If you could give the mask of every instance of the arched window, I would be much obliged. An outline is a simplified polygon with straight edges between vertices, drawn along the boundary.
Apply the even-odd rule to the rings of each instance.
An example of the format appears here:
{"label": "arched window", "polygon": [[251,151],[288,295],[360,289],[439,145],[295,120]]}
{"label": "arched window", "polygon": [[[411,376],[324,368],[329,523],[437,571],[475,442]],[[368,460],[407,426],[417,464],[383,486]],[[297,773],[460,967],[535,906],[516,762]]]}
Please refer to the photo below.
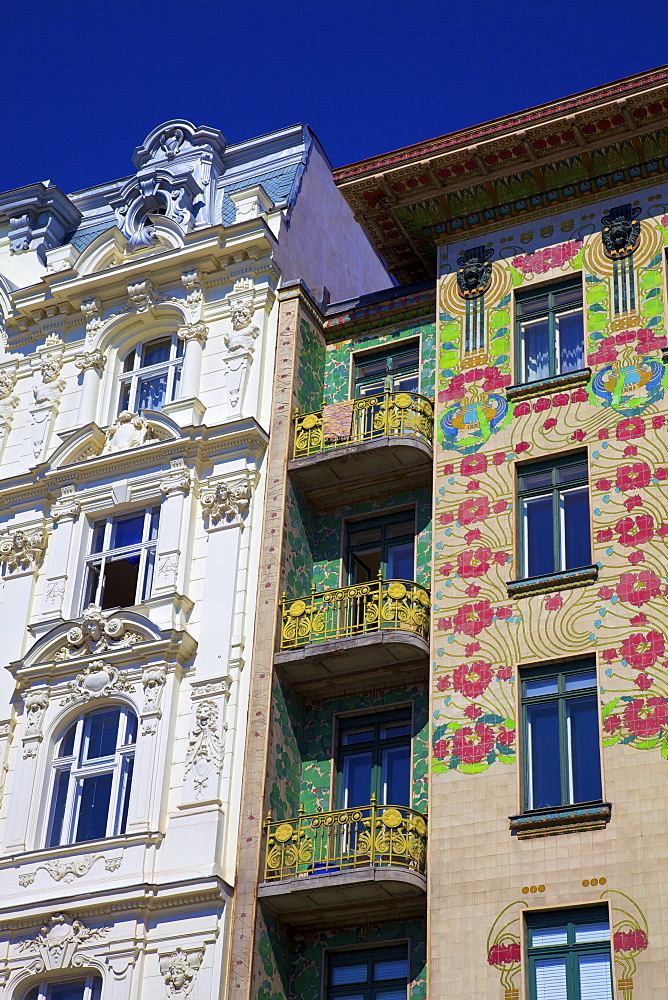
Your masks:
{"label": "arched window", "polygon": [[137,734],[137,717],[130,709],[113,707],[82,715],[68,727],[57,742],[54,756],[47,846],[51,847],[119,835],[125,833]]}
{"label": "arched window", "polygon": [[84,978],[50,983],[43,982],[30,988],[27,992],[23,994],[21,1000],[100,1000],[101,995],[102,981],[98,975],[90,975]]}
{"label": "arched window", "polygon": [[180,380],[183,360],[183,342],[175,335],[162,337],[138,345],[126,356],[120,381],[119,412],[126,410],[136,412],[146,409],[161,411],[165,403],[169,402],[176,397]]}

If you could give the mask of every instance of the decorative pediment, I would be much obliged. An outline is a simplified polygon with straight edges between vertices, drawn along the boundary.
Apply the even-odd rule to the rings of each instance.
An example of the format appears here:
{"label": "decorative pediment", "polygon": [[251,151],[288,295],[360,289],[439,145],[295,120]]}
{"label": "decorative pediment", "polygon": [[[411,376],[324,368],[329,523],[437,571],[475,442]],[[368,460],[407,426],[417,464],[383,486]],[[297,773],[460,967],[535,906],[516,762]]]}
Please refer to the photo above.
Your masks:
{"label": "decorative pediment", "polygon": [[83,461],[101,456],[118,456],[138,448],[180,438],[180,429],[173,419],[163,413],[146,410],[136,415],[124,410],[107,429],[101,429],[95,424],[89,424],[65,436],[62,443],[51,456],[49,463],[51,472]]}

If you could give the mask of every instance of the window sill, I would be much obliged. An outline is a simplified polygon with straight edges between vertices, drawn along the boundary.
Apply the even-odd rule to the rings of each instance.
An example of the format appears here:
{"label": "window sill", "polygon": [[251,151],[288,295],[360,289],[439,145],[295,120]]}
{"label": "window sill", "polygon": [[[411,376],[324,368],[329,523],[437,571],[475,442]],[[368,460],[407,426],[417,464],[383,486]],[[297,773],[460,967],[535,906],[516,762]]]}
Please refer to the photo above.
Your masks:
{"label": "window sill", "polygon": [[580,806],[568,806],[522,814],[509,817],[511,831],[520,839],[525,839],[594,830],[604,829],[611,816],[612,807],[610,803],[604,802]]}
{"label": "window sill", "polygon": [[0,857],[0,869],[27,864],[33,865],[38,863],[75,857],[81,854],[95,854],[112,852],[116,850],[139,845],[147,846],[160,844],[164,838],[164,833],[147,831],[146,832],[128,833],[116,836],[94,840],[84,841],[47,848],[37,848],[27,851],[7,855]]}
{"label": "window sill", "polygon": [[506,394],[507,401],[518,401],[573,388],[587,384],[591,377],[591,368],[585,369],[527,383],[522,383],[507,387]]}
{"label": "window sill", "polygon": [[507,582],[507,591],[508,597],[521,597],[561,590],[571,589],[590,584],[596,581],[598,576],[598,565],[592,565],[576,569],[549,574],[543,576],[521,579]]}

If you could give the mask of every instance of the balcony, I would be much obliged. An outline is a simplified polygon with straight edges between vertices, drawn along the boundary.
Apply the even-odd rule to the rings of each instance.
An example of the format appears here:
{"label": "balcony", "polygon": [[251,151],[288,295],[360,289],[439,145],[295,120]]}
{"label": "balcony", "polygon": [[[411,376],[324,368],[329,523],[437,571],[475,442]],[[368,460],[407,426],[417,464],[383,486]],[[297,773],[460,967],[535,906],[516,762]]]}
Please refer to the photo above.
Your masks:
{"label": "balcony", "polygon": [[332,405],[311,413],[299,414],[294,418],[294,436],[293,457],[289,464],[290,474],[301,490],[318,506],[334,502],[337,495],[344,492],[348,500],[364,493],[371,479],[375,482],[390,481],[400,487],[430,484],[433,458],[433,404],[428,398],[415,393],[403,391],[388,391]]}
{"label": "balcony", "polygon": [[282,597],[280,651],[275,654],[275,662],[293,685],[316,692],[341,687],[363,675],[366,680],[372,674],[375,683],[391,678],[413,681],[425,671],[429,650],[430,596],[427,590],[414,581],[380,579],[316,593],[298,600]]}
{"label": "balcony", "polygon": [[294,924],[326,922],[353,911],[356,919],[379,915],[384,909],[396,916],[419,910],[424,904],[426,888],[426,855],[427,825],[425,817],[415,810],[402,806],[377,805],[373,796],[369,806],[306,815],[301,812],[295,819],[275,821],[270,814],[266,822],[266,848],[264,878],[257,892],[267,910],[285,922]]}

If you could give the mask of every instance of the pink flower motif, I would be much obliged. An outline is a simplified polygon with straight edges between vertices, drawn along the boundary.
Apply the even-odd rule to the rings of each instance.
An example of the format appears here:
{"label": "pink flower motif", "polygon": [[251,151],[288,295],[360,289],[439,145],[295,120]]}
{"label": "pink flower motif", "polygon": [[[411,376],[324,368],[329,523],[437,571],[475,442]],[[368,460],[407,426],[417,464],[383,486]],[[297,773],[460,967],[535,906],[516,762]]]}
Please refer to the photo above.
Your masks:
{"label": "pink flower motif", "polygon": [[558,594],[556,595],[551,595],[546,597],[544,602],[546,610],[550,611],[557,610],[561,608],[563,604],[563,598]]}
{"label": "pink flower motif", "polygon": [[541,397],[533,403],[533,411],[536,413],[544,411],[550,409],[551,405],[551,400],[547,397]]}
{"label": "pink flower motif", "polygon": [[587,356],[587,365],[610,364],[616,360],[617,352],[614,343],[614,338],[608,338],[601,342],[597,350],[589,353]]}
{"label": "pink flower motif", "polygon": [[438,760],[443,760],[447,758],[450,754],[449,747],[447,741],[443,740],[440,740],[435,743],[434,748],[434,757]]}
{"label": "pink flower motif", "polygon": [[508,747],[512,746],[515,740],[516,730],[510,730],[502,726],[497,737],[497,742]]}
{"label": "pink flower motif", "polygon": [[480,643],[476,642],[474,643],[470,643],[465,646],[465,655],[468,656],[474,655],[475,653],[479,652],[481,648]]}
{"label": "pink flower motif", "polygon": [[444,576],[448,576],[452,571],[453,567],[452,563],[446,562],[438,568],[438,574]]}
{"label": "pink flower motif", "polygon": [[652,429],[659,429],[663,427],[666,421],[666,419],[663,415],[659,415],[652,418]]}
{"label": "pink flower motif", "polygon": [[624,450],[624,457],[633,457],[637,455],[638,451],[637,446],[633,445],[628,445]]}
{"label": "pink flower motif", "polygon": [[[646,949],[648,945],[648,939],[645,931],[639,928],[628,931],[618,931],[614,933],[614,952],[637,953]],[[668,225],[668,215],[665,219]]]}
{"label": "pink flower motif", "polygon": [[639,496],[631,496],[625,500],[623,505],[629,513],[635,509],[635,508],[643,505],[643,499]]}
{"label": "pink flower motif", "polygon": [[596,539],[597,543],[606,543],[612,540],[613,536],[613,531],[610,529],[602,529],[597,532]]}
{"label": "pink flower motif", "polygon": [[614,715],[609,715],[603,722],[603,726],[604,730],[608,733],[613,733],[618,731],[621,727],[621,721],[619,717]]}
{"label": "pink flower motif", "polygon": [[492,461],[495,466],[499,466],[505,463],[506,459],[506,452],[498,452],[493,455]]}
{"label": "pink flower motif", "polygon": [[639,698],[628,704],[623,713],[624,722],[629,732],[638,738],[645,739],[652,738],[660,733],[668,718],[668,708],[664,697],[651,697],[647,699]]}
{"label": "pink flower motif", "polygon": [[619,466],[616,472],[616,486],[622,492],[629,492],[636,489],[641,489],[649,485],[651,478],[651,472],[649,466],[644,462],[636,462],[625,465]]}
{"label": "pink flower motif", "polygon": [[629,554],[628,561],[633,567],[645,561],[645,555],[640,551],[634,551]]}
{"label": "pink flower motif", "polygon": [[478,480],[470,479],[467,485],[467,492],[473,492],[480,489],[480,484]]}
{"label": "pink flower motif", "polygon": [[489,950],[488,955],[488,964],[492,966],[497,966],[509,964],[521,963],[521,947],[519,942],[512,941],[492,946]]}
{"label": "pink flower motif", "polygon": [[492,509],[494,513],[502,513],[506,511],[508,505],[506,501],[502,500],[494,503]]}
{"label": "pink flower motif", "polygon": [[461,524],[466,526],[472,524],[481,522],[485,520],[489,514],[489,502],[486,496],[468,498],[461,503],[458,509],[458,519]]}
{"label": "pink flower motif", "polygon": [[466,533],[464,537],[466,542],[469,543],[480,539],[482,536],[480,529],[472,529]]}
{"label": "pink flower motif", "polygon": [[514,449],[515,453],[519,455],[526,451],[530,448],[530,442],[522,441],[516,445]]}
{"label": "pink flower motif", "polygon": [[616,649],[610,648],[609,649],[603,650],[601,654],[603,660],[607,662],[613,662],[617,657],[617,653]]}
{"label": "pink flower motif", "polygon": [[467,477],[471,477],[483,474],[487,469],[487,457],[483,454],[475,454],[464,457],[461,462],[460,469],[460,475]]}
{"label": "pink flower motif", "polygon": [[597,596],[604,600],[609,600],[613,596],[614,592],[612,588],[604,586],[598,589]]}
{"label": "pink flower motif", "polygon": [[495,553],[493,557],[494,562],[499,565],[505,565],[510,559],[510,554],[504,551],[500,551]]}
{"label": "pink flower motif", "polygon": [[587,402],[588,397],[586,391],[583,387],[579,387],[579,388],[572,392],[570,398],[572,403]]}
{"label": "pink flower motif", "polygon": [[512,667],[508,666],[501,666],[497,668],[496,675],[498,680],[503,681],[509,681],[513,675],[513,671]]}
{"label": "pink flower motif", "polygon": [[452,742],[453,754],[459,758],[463,764],[474,764],[479,763],[487,757],[494,749],[495,740],[492,727],[478,722],[474,727],[464,727],[456,732]]}
{"label": "pink flower motif", "polygon": [[571,440],[578,442],[584,441],[586,437],[586,432],[582,429],[577,429],[571,436]]}
{"label": "pink flower motif", "polygon": [[658,480],[662,481],[668,479],[668,468],[660,467],[655,470],[655,476]]}
{"label": "pink flower motif", "polygon": [[552,401],[552,405],[558,407],[567,405],[569,401],[569,397],[567,393],[558,393],[554,395]]}
{"label": "pink flower motif", "polygon": [[596,488],[602,492],[608,492],[611,488],[612,484],[610,480],[605,478],[604,479],[600,479],[595,482]]}
{"label": "pink flower motif", "polygon": [[652,678],[644,672],[639,672],[634,679],[634,683],[638,686],[640,690],[644,691],[649,689],[653,684],[653,678]]}
{"label": "pink flower motif", "polygon": [[452,626],[452,618],[440,618],[437,622],[437,626],[439,630],[448,631]]}
{"label": "pink flower motif", "polygon": [[617,425],[615,431],[616,439],[622,441],[640,437],[644,437],[646,430],[646,426],[644,420],[639,417],[631,417],[622,420]]}
{"label": "pink flower motif", "polygon": [[657,532],[656,532],[658,536],[663,537],[668,534],[668,524],[663,524],[657,528]]}
{"label": "pink flower motif", "polygon": [[441,524],[446,526],[451,524],[454,522],[455,518],[454,512],[447,512],[439,515],[439,521]]}
{"label": "pink flower motif", "polygon": [[654,522],[651,515],[641,514],[634,517],[629,516],[622,518],[616,523],[615,528],[619,535],[619,541],[621,545],[629,547],[635,547],[644,545],[653,537],[654,531]]}
{"label": "pink flower motif", "polygon": [[622,643],[620,650],[621,654],[631,667],[638,670],[645,670],[651,668],[665,653],[665,640],[663,634],[657,631],[650,631],[646,633],[634,633],[628,636]]}
{"label": "pink flower motif", "polygon": [[544,431],[548,431],[554,428],[558,422],[556,418],[550,418],[544,422],[543,427]]}
{"label": "pink flower motif", "polygon": [[514,411],[514,415],[519,417],[529,415],[531,412],[531,404],[526,401],[522,401],[515,404]]}
{"label": "pink flower motif", "polygon": [[472,703],[465,708],[463,712],[464,715],[471,720],[474,721],[482,715],[482,711],[476,703]]}
{"label": "pink flower motif", "polygon": [[475,604],[465,604],[457,611],[453,618],[455,630],[473,638],[480,634],[483,630],[491,625],[494,617],[489,599]]}
{"label": "pink flower motif", "polygon": [[630,603],[637,608],[649,602],[661,592],[661,580],[650,570],[642,570],[636,573],[626,573],[622,574],[616,589],[620,601]]}
{"label": "pink flower motif", "polygon": [[609,437],[609,430],[605,428],[601,428],[598,432],[597,436],[599,440],[607,440]]}
{"label": "pink flower motif", "polygon": [[480,592],[481,588],[474,584],[471,584],[467,587],[465,592],[467,596],[472,597],[476,597]]}
{"label": "pink flower motif", "polygon": [[451,689],[452,685],[451,677],[447,676],[443,676],[438,679],[437,683],[437,687],[438,691],[442,692]]}
{"label": "pink flower motif", "polygon": [[649,622],[648,616],[645,613],[641,612],[636,615],[630,619],[630,624],[634,626],[639,626],[648,624]]}
{"label": "pink flower motif", "polygon": [[452,464],[446,464],[443,469],[443,473],[445,476],[449,476],[453,474],[454,474],[454,465]]}
{"label": "pink flower motif", "polygon": [[502,620],[506,620],[512,617],[512,608],[510,607],[497,608],[496,613],[497,619]]}
{"label": "pink flower motif", "polygon": [[470,578],[478,578],[489,571],[492,555],[491,549],[487,547],[480,547],[475,549],[462,552],[457,554],[458,570],[460,576],[465,579]]}

